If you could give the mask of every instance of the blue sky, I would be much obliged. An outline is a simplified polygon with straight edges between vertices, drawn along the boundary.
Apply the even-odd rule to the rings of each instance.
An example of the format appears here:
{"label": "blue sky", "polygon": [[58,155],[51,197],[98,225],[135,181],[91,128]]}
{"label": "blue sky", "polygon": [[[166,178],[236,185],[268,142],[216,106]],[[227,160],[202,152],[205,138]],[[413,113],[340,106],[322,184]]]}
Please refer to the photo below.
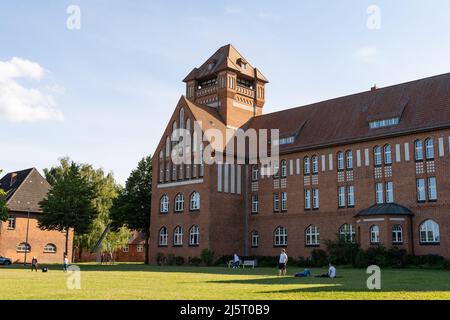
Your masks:
{"label": "blue sky", "polygon": [[[42,169],[57,163],[58,157],[69,156],[78,162],[86,162],[113,172],[119,182],[124,182],[141,157],[153,152],[178,99],[185,92],[182,80],[192,68],[203,62],[222,45],[231,43],[270,80],[267,90],[266,113],[366,90],[375,84],[381,87],[450,71],[450,2],[446,0],[423,1],[417,0],[378,1],[374,0],[317,1],[150,1],[138,0],[30,1],[0,1],[0,158],[0,168],[10,171],[31,167]],[[66,26],[68,5],[78,5],[81,11],[81,29],[69,30]],[[380,9],[380,29],[368,29],[367,20],[372,16],[366,12],[372,4]]]}

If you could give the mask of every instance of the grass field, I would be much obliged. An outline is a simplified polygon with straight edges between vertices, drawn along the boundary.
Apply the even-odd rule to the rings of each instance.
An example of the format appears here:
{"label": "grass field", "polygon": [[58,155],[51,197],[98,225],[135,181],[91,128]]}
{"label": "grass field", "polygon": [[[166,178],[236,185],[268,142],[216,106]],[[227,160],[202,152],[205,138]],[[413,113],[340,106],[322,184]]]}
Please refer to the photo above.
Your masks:
{"label": "grass field", "polygon": [[[81,290],[68,290],[66,284],[68,275],[62,272],[60,266],[50,266],[49,273],[32,273],[29,269],[18,266],[0,267],[0,299],[171,299],[250,299],[366,299],[450,299],[450,272],[437,270],[403,269],[399,270],[391,269],[381,270],[382,291],[369,291],[366,286],[367,275],[363,269],[338,269],[338,279],[312,278],[295,278],[291,275],[301,270],[290,268],[288,272],[291,276],[279,278],[275,276],[276,270],[271,268],[241,269],[227,269],[223,267],[161,267],[136,264],[121,264],[113,266],[102,266],[90,264],[80,264],[81,272]],[[326,269],[312,269],[313,275],[324,273]]]}

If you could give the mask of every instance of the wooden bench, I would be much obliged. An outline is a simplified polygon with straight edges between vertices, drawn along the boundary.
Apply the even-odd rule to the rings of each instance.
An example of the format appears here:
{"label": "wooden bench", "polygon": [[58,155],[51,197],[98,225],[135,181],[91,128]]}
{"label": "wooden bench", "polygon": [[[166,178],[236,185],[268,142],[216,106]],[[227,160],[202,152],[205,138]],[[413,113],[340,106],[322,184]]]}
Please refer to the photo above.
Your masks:
{"label": "wooden bench", "polygon": [[[242,261],[241,259],[239,267],[245,268],[246,267],[250,267],[255,268],[257,265],[257,260],[246,260]],[[234,260],[229,260],[227,264],[228,268],[231,268],[233,265]]]}

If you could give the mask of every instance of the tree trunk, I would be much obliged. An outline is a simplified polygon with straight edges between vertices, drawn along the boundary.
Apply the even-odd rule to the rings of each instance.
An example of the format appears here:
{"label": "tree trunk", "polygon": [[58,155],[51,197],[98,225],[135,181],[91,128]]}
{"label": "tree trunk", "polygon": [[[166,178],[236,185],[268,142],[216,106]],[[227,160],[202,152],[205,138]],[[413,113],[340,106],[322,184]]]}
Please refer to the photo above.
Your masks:
{"label": "tree trunk", "polygon": [[71,229],[67,228],[66,227],[66,232],[65,247],[65,253],[68,257],[68,252],[69,236],[69,230]]}
{"label": "tree trunk", "polygon": [[150,233],[148,229],[145,233],[146,236],[145,241],[145,264],[149,264],[149,243]]}

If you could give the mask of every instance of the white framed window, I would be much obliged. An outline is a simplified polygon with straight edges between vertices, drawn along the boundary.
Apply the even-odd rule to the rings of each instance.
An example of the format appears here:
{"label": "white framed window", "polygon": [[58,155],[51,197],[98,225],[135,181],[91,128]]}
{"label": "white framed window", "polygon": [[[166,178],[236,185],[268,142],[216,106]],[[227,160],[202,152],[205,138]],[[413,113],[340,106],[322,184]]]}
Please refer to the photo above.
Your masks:
{"label": "white framed window", "polygon": [[313,209],[318,209],[319,207],[319,189],[314,189],[312,190],[313,198]]}
{"label": "white framed window", "polygon": [[424,244],[435,243],[439,243],[440,241],[439,226],[435,221],[431,220],[425,220],[420,226],[420,243]]}
{"label": "white framed window", "polygon": [[17,246],[16,251],[19,252],[30,252],[31,250],[31,246],[27,243],[23,242],[18,245]]}
{"label": "white framed window", "polygon": [[422,179],[417,179],[417,183],[416,181],[417,187],[417,200],[420,202],[426,201],[425,181],[425,179],[420,178]]}
{"label": "white framed window", "polygon": [[310,225],[306,230],[305,234],[306,238],[306,246],[315,246],[320,245],[320,237],[319,228],[314,225]]}
{"label": "white framed window", "polygon": [[394,197],[393,182],[386,182],[386,203],[393,203],[394,201]]}
{"label": "white framed window", "polygon": [[425,140],[425,149],[426,159],[429,160],[433,160],[434,158],[434,146],[433,139],[429,138]]}
{"label": "white framed window", "polygon": [[144,251],[144,244],[138,244],[136,248],[137,252],[139,252],[139,253]]}
{"label": "white framed window", "polygon": [[200,233],[199,228],[198,226],[194,226],[190,229],[189,236],[189,245],[193,246],[197,246],[199,245],[199,241]]}
{"label": "white framed window", "polygon": [[399,118],[397,117],[393,118],[385,119],[381,120],[371,121],[369,124],[369,128],[372,129],[382,128],[385,127],[397,125],[399,122]]}
{"label": "white framed window", "polygon": [[286,228],[280,226],[276,228],[274,234],[274,242],[275,246],[286,246],[287,244],[287,232]]}
{"label": "white framed window", "polygon": [[57,252],[57,248],[56,245],[52,244],[53,243],[49,243],[44,246],[44,253],[55,253]]}
{"label": "white framed window", "polygon": [[255,231],[252,231],[251,235],[251,239],[252,247],[254,248],[259,247],[259,235],[258,231],[254,230]]}
{"label": "white framed window", "polygon": [[352,170],[353,168],[353,154],[351,150],[348,150],[346,153],[346,169],[348,170]]}
{"label": "white framed window", "polygon": [[370,229],[370,238],[371,244],[379,244],[380,242],[380,238],[379,227],[376,225],[372,225]]}
{"label": "white framed window", "polygon": [[436,201],[438,196],[437,195],[436,177],[429,177],[428,180],[428,200],[431,201]]}
{"label": "white framed window", "polygon": [[392,150],[390,145],[388,144],[384,146],[384,164],[387,165],[391,165],[392,163]]}
{"label": "white framed window", "polygon": [[259,179],[259,166],[256,164],[252,166],[252,181],[258,181]]}
{"label": "white framed window", "polygon": [[415,148],[415,160],[418,161],[422,161],[423,159],[423,144],[421,140],[417,140],[414,142]]}
{"label": "white framed window", "polygon": [[258,213],[259,211],[259,196],[257,194],[253,194],[255,195],[252,195],[252,213]]}
{"label": "white framed window", "polygon": [[184,195],[180,193],[176,195],[175,200],[175,212],[183,212],[184,210]]}
{"label": "white framed window", "polygon": [[287,192],[281,192],[281,210],[283,211],[287,211],[287,206],[288,196]]}
{"label": "white framed window", "polygon": [[305,189],[307,190],[304,190],[304,195],[305,209],[311,209],[311,191],[309,189]]}
{"label": "white framed window", "polygon": [[193,211],[200,210],[200,203],[201,199],[200,194],[199,192],[193,192],[190,197],[190,210]]}
{"label": "white framed window", "polygon": [[338,207],[341,208],[345,207],[345,187],[343,186],[339,186],[338,189]]}
{"label": "white framed window", "polygon": [[8,219],[8,227],[6,227],[10,230],[14,230],[16,227],[16,217],[14,216],[9,216]]}
{"label": "white framed window", "polygon": [[161,197],[160,202],[160,213],[168,213],[169,209],[169,197],[165,194]]}
{"label": "white framed window", "polygon": [[278,179],[279,177],[279,163],[276,159],[273,163],[273,175],[274,179]]}
{"label": "white framed window", "polygon": [[318,156],[313,156],[312,159],[312,173],[314,174],[318,174],[319,168],[319,163]]}
{"label": "white framed window", "polygon": [[122,251],[125,253],[128,253],[129,251],[129,245],[127,244],[122,247]]}
{"label": "white framed window", "polygon": [[273,206],[274,212],[279,212],[280,210],[279,195],[278,193],[274,193],[273,198]]}
{"label": "white framed window", "polygon": [[354,190],[354,186],[348,186],[347,189],[347,203],[348,207],[354,207],[355,203],[355,197]]}
{"label": "white framed window", "polygon": [[167,246],[168,242],[168,232],[166,227],[162,227],[159,232],[159,246]]}
{"label": "white framed window", "polygon": [[174,246],[182,246],[183,244],[183,232],[182,227],[178,226],[174,229],[173,241]]}
{"label": "white framed window", "polygon": [[374,149],[374,165],[377,166],[381,166],[382,164],[382,154],[381,147],[377,146],[375,146]]}
{"label": "white framed window", "polygon": [[383,190],[383,184],[381,183],[376,183],[375,187],[376,195],[376,202],[377,204],[381,204],[384,203]]}
{"label": "white framed window", "polygon": [[281,176],[282,178],[286,178],[287,174],[287,162],[286,160],[282,160],[281,163]]}
{"label": "white framed window", "polygon": [[392,227],[392,243],[395,244],[399,244],[403,243],[403,238],[402,227],[399,225],[395,225],[393,226]]}
{"label": "white framed window", "polygon": [[344,153],[340,151],[340,152],[337,153],[337,169],[340,170],[344,170]]}
{"label": "white framed window", "polygon": [[303,160],[303,163],[304,175],[309,175],[311,173],[310,168],[310,159],[309,157],[305,157]]}
{"label": "white framed window", "polygon": [[340,227],[339,232],[340,239],[346,242],[354,243],[356,238],[356,234],[353,225],[349,224],[345,224]]}

